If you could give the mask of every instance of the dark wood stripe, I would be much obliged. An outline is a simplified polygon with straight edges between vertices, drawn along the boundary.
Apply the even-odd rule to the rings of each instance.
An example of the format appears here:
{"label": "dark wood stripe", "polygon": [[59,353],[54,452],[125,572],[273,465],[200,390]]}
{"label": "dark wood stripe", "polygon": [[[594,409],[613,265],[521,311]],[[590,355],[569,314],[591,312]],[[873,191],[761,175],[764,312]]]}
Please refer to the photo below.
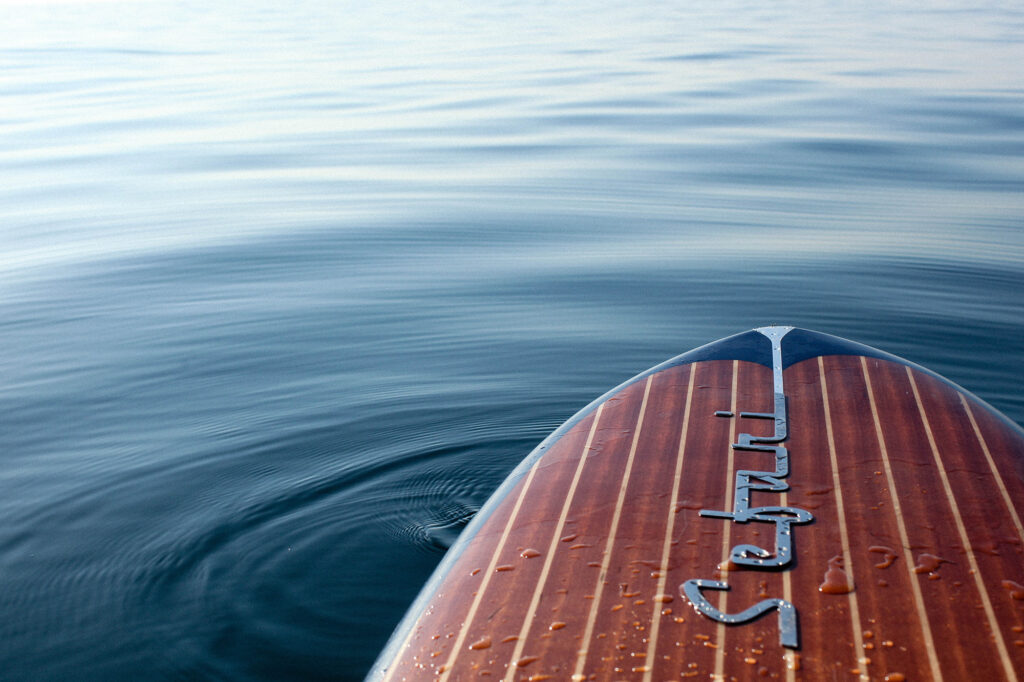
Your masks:
{"label": "dark wood stripe", "polygon": [[[847,518],[849,514],[839,472],[839,464],[836,447],[836,436],[832,416],[832,408],[828,396],[828,381],[826,377],[823,357],[818,356],[817,361],[818,377],[821,390],[822,409],[824,416],[832,482],[836,509],[836,518],[840,528],[840,537],[843,551],[841,566],[848,590],[847,597],[849,605],[854,651],[858,656],[857,666],[860,671],[859,677],[862,682],[869,681],[868,668],[870,660],[864,647],[863,624],[860,616],[859,599],[852,573],[853,559]],[[819,591],[835,586],[835,580],[830,583],[827,579],[834,568],[833,563],[834,559],[830,559],[829,567]]]}
{"label": "dark wood stripe", "polygon": [[[664,434],[670,431],[660,428],[658,398],[664,393],[659,387],[662,382],[658,381],[659,389],[655,393],[655,400],[645,401],[645,407],[649,403],[655,427],[642,430],[644,407],[633,435],[627,470],[621,483],[611,526],[607,532],[607,540],[601,555],[599,566],[590,566],[598,569],[585,619],[581,622],[582,630],[582,640],[572,671],[578,676],[586,667],[589,650],[585,643],[591,641],[603,606],[608,609],[610,600],[616,597],[617,592],[607,589],[607,577],[613,561],[617,564],[622,561],[623,554],[633,547],[638,532],[636,526],[637,490],[652,492],[660,490],[658,484],[666,481],[664,474],[653,482],[648,476],[652,467],[662,472],[668,469],[666,458],[643,456],[652,450],[647,433]],[[649,384],[662,377],[653,376],[648,378]],[[663,443],[655,451],[664,453]],[[628,506],[626,493],[631,493]],[[635,463],[636,477],[632,475]]]}
{"label": "dark wood stripe", "polygon": [[[1024,524],[1018,511],[1013,502],[1014,496],[1009,492],[1010,488],[996,461],[992,456],[992,451],[980,426],[977,414],[985,412],[985,408],[981,406],[972,406],[973,400],[961,393],[960,399],[975,436],[988,464],[991,473],[999,491],[1001,498],[1017,532],[1017,537],[1024,546]],[[1010,461],[1024,467],[1024,448],[1018,444],[1017,450],[1022,451]],[[1002,454],[1011,450],[1007,444],[995,450]],[[1021,482],[1023,478],[1018,471],[1016,475],[1017,482]],[[1016,499],[1023,499],[1019,495]]]}
{"label": "dark wood stripe", "polygon": [[[673,405],[670,401],[674,395],[683,396],[682,390],[668,391],[663,418],[672,418],[679,413],[683,414],[677,446],[675,466],[671,473],[671,495],[666,506],[660,495],[656,495],[659,501],[650,512],[649,520],[653,522],[659,510],[664,520],[664,526],[660,562],[650,576],[657,579],[651,611],[646,660],[643,682],[652,682],[654,669],[659,666],[657,656],[668,657],[659,647],[662,621],[669,623],[668,617],[673,616],[675,610],[672,605],[676,598],[668,583],[667,576],[671,558],[671,552],[676,536],[676,521],[678,517],[680,484],[686,464],[686,443],[692,412],[695,372],[689,370],[685,394],[685,400],[682,405]],[[672,443],[670,439],[666,446]]]}
{"label": "dark wood stripe", "polygon": [[[813,675],[821,679],[856,679],[860,673],[864,652],[856,648],[848,595],[825,593],[819,590],[836,556],[841,563],[844,550],[830,457],[817,359],[800,362],[787,370],[785,377],[788,382],[790,429],[790,437],[786,444],[789,450],[791,466],[789,504],[809,511],[815,515],[814,524],[794,527],[796,565],[790,571],[794,585],[792,600],[801,614],[801,669],[804,675]],[[836,415],[832,414],[837,450],[844,436],[837,428]],[[850,567],[843,565],[842,569],[845,573]],[[826,621],[830,626],[820,627]]]}
{"label": "dark wood stripe", "polygon": [[882,445],[878,440],[867,386],[859,358],[846,356],[824,358],[823,363],[829,376],[829,394],[841,480],[850,512],[847,516],[847,526],[850,536],[852,564],[845,569],[853,578],[860,604],[865,648],[862,655],[872,659],[867,668],[873,676],[896,673],[929,680],[931,666],[927,643],[932,628],[924,618],[923,599],[919,607],[912,583],[915,578],[903,547],[896,510],[901,501],[899,489],[889,485]]}

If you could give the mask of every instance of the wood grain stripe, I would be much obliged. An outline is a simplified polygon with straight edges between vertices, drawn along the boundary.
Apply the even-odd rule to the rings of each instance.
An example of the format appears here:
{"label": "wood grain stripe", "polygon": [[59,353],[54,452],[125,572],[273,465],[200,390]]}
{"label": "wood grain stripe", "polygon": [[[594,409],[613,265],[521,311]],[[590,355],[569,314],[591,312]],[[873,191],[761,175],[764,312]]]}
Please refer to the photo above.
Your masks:
{"label": "wood grain stripe", "polygon": [[961,515],[927,415],[912,369],[908,365],[906,369],[936,467],[962,543],[970,565],[972,575],[982,603],[1007,679],[1016,681],[1017,677],[998,624],[988,593],[982,580],[975,553]]}
{"label": "wood grain stripe", "polygon": [[[732,376],[730,410],[734,416],[731,420],[727,459],[726,492],[726,502],[723,510],[732,511],[734,503],[733,496],[735,473],[735,453],[732,444],[736,442],[737,408],[739,361],[732,361]],[[718,680],[723,679],[725,652],[726,625],[718,622],[716,630],[716,646],[714,670],[714,679]],[[723,549],[720,564],[721,575],[725,578],[731,550],[731,524],[725,524],[723,532]],[[723,590],[720,594],[717,608],[723,613],[727,613],[727,591]]]}
{"label": "wood grain stripe", "polygon": [[582,674],[595,624],[597,614],[603,592],[604,583],[612,556],[613,549],[636,453],[648,401],[653,374],[647,378],[643,396],[626,464],[619,491],[597,580],[593,591],[594,597],[591,604],[582,640],[582,647],[577,657],[574,673],[574,677]]}
{"label": "wood grain stripe", "polygon": [[979,427],[969,403],[963,393],[958,392],[958,396],[971,424],[973,430],[999,489],[1004,502],[1017,530],[1019,539],[1024,543],[1024,526],[1007,490],[1004,480],[996,465],[986,441]]}
{"label": "wood grain stripe", "polygon": [[860,360],[867,389],[868,397],[887,481],[899,532],[904,561],[909,576],[909,580],[914,596],[916,612],[920,623],[933,679],[938,682],[943,679],[931,630],[920,587],[913,571],[914,561],[911,552],[911,548],[890,459],[883,435],[879,414],[866,358],[862,356]]}
{"label": "wood grain stripe", "polygon": [[601,414],[606,403],[602,403],[599,407],[595,416],[569,489],[557,524],[548,547],[543,567],[535,588],[521,628],[519,632],[514,651],[509,661],[504,682],[512,682],[517,670],[516,662],[522,655],[527,634],[533,621],[537,607],[547,579],[560,537],[564,528],[571,504],[573,499],[584,467],[588,459],[589,452],[600,421]]}
{"label": "wood grain stripe", "polygon": [[[851,582],[854,576],[849,534],[846,519],[846,513],[841,484],[835,438],[831,415],[823,357],[818,356],[818,363],[822,401],[835,496],[843,556],[844,566]],[[869,679],[866,668],[863,634],[856,591],[852,588],[848,595],[855,650],[860,680],[865,681]]]}
{"label": "wood grain stripe", "polygon": [[[690,369],[682,426],[677,453],[672,492],[668,509],[656,595],[665,595],[670,555],[679,499],[679,494],[685,456],[686,444],[696,371]],[[651,619],[650,634],[646,658],[648,665],[643,678],[643,682],[652,682],[653,670],[661,620],[660,613],[664,605],[655,598]]]}

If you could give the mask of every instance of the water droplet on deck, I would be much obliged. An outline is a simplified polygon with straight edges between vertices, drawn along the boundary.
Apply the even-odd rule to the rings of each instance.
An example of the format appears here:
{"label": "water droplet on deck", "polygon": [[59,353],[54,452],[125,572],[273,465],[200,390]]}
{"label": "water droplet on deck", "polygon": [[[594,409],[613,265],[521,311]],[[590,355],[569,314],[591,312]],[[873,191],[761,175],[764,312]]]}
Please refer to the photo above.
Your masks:
{"label": "water droplet on deck", "polygon": [[533,558],[539,556],[541,554],[537,549],[527,548],[522,551],[520,555],[524,558]]}
{"label": "water droplet on deck", "polygon": [[624,607],[623,606],[622,604],[616,604],[618,605],[614,605],[611,609],[611,611],[615,612],[620,610]]}
{"label": "water droplet on deck", "polygon": [[661,593],[654,596],[653,601],[659,603],[669,603],[673,601],[674,597],[668,594]]}
{"label": "water droplet on deck", "polygon": [[939,566],[943,563],[950,563],[938,556],[926,553],[922,553],[917,560],[917,564],[913,569],[914,573],[919,574],[927,573],[931,574],[938,570]]}
{"label": "water droplet on deck", "polygon": [[790,651],[787,655],[787,670],[799,671],[802,666],[801,655]]}
{"label": "water droplet on deck", "polygon": [[570,548],[572,550],[587,548],[591,547],[592,545],[582,543],[571,545]]}
{"label": "water droplet on deck", "polygon": [[505,572],[514,570],[514,565],[500,565],[495,568],[495,572]]}
{"label": "water droplet on deck", "polygon": [[561,540],[563,542],[570,542],[574,540],[578,537],[578,534],[572,534],[562,537]]}
{"label": "water droplet on deck", "polygon": [[528,682],[542,682],[540,681],[551,679],[552,676],[547,674],[539,673],[532,675],[528,678]]}
{"label": "water droplet on deck", "polygon": [[819,587],[819,591],[826,594],[847,594],[853,591],[852,581],[843,569],[842,556],[836,555],[829,560],[829,567],[824,576],[824,581]]}
{"label": "water droplet on deck", "polygon": [[513,635],[505,637],[500,641],[503,643],[507,643],[511,642],[516,641],[518,640],[518,636]]}
{"label": "water droplet on deck", "polygon": [[481,650],[486,649],[491,647],[492,641],[490,637],[485,636],[469,645],[470,650]]}
{"label": "water droplet on deck", "polygon": [[540,658],[537,656],[525,656],[516,661],[515,665],[518,667],[524,667],[534,662]]}
{"label": "water droplet on deck", "polygon": [[549,630],[556,631],[566,627],[566,623],[559,621],[554,621],[549,626]]}
{"label": "water droplet on deck", "polygon": [[1006,589],[1010,591],[1011,598],[1015,600],[1024,600],[1024,587],[1018,583],[1008,580],[1004,580],[1001,584]]}
{"label": "water droplet on deck", "polygon": [[883,569],[887,568],[893,564],[897,557],[897,555],[892,548],[884,546],[870,546],[868,552],[879,553],[883,555],[883,559],[881,563],[875,564],[875,568]]}
{"label": "water droplet on deck", "polygon": [[884,682],[905,682],[906,678],[904,674],[896,672],[897,673],[887,673],[884,678]]}

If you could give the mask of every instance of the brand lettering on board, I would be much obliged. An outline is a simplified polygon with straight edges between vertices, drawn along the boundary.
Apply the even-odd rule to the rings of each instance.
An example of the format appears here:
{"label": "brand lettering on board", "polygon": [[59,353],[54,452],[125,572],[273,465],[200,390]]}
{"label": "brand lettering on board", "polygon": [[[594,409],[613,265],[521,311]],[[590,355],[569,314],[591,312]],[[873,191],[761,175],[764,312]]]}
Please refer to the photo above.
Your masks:
{"label": "brand lettering on board", "polygon": [[[784,571],[793,560],[793,526],[810,523],[813,519],[811,512],[792,506],[751,506],[751,492],[756,491],[783,493],[790,488],[784,480],[789,476],[789,452],[782,444],[788,436],[787,408],[782,376],[781,340],[792,327],[769,327],[756,330],[772,340],[774,413],[740,412],[739,417],[774,420],[774,433],[769,436],[755,436],[742,432],[731,446],[736,451],[774,454],[774,471],[738,470],[735,475],[734,503],[732,511],[700,509],[699,516],[726,519],[740,524],[753,523],[775,524],[775,548],[768,549],[749,544],[739,544],[731,548],[729,559],[734,564],[756,570]],[[746,623],[774,609],[779,613],[780,643],[783,647],[797,649],[799,641],[797,612],[793,604],[781,598],[765,599],[737,613],[725,613],[712,605],[701,590],[729,590],[728,582],[719,580],[689,579],[679,587],[698,612],[716,621],[730,625]],[[718,411],[716,416],[733,417],[730,411]]]}

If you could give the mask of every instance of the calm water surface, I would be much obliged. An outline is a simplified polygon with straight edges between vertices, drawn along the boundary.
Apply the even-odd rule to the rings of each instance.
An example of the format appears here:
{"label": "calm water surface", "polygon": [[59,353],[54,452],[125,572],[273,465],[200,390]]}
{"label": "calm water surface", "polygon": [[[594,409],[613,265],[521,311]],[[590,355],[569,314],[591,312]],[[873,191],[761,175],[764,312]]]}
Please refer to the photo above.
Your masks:
{"label": "calm water surface", "polygon": [[720,337],[766,323],[801,325],[876,345],[939,371],[1024,423],[1024,12],[1018,2],[717,3],[597,2],[187,2],[7,2],[0,5],[0,677],[14,679],[361,679],[401,615],[458,531],[509,471],[547,432],[603,391],[662,360]]}

